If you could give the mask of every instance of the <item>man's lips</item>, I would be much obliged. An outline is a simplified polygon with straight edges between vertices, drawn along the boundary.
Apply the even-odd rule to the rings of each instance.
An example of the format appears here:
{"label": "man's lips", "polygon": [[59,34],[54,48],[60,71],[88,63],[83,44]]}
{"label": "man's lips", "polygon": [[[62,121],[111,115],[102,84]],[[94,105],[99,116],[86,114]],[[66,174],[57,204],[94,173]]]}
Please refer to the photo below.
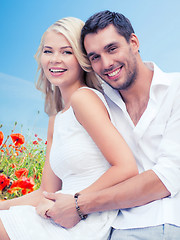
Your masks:
{"label": "man's lips", "polygon": [[119,75],[123,66],[123,64],[121,67],[117,68],[110,72],[110,71],[107,73],[104,74],[106,75],[110,78],[113,78]]}

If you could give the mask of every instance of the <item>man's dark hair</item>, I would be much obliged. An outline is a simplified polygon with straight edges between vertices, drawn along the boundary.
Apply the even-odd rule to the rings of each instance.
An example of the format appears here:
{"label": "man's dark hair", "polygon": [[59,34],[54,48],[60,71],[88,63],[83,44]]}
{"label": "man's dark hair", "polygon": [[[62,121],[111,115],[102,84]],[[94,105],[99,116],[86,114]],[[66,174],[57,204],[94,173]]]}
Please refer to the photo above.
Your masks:
{"label": "man's dark hair", "polygon": [[116,28],[117,32],[125,38],[128,43],[130,38],[130,37],[133,32],[134,34],[134,30],[129,20],[122,14],[116,12],[112,12],[108,10],[104,10],[106,11],[103,11],[96,13],[89,18],[85,23],[84,27],[82,28],[81,35],[81,41],[84,52],[86,53],[86,51],[84,47],[84,39],[86,35],[92,33],[97,33],[99,29],[100,30],[104,29],[106,27],[111,24]]}

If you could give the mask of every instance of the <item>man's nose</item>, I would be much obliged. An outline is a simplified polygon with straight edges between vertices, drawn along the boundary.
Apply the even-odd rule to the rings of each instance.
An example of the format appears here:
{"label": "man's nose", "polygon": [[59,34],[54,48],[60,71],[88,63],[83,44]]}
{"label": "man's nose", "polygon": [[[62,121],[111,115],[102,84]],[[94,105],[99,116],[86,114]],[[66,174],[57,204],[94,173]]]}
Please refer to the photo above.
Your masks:
{"label": "man's nose", "polygon": [[110,57],[104,56],[102,56],[101,59],[102,68],[105,69],[110,69],[113,65],[113,61]]}

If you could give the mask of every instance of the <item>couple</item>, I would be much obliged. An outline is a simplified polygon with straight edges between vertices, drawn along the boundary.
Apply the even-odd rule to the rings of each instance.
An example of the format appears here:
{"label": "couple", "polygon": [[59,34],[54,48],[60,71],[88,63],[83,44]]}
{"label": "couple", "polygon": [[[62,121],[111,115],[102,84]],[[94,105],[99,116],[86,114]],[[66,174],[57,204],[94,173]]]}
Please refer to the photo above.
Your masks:
{"label": "couple", "polygon": [[37,87],[45,93],[45,110],[50,116],[48,130],[48,142],[44,170],[40,189],[22,197],[6,201],[0,203],[0,240],[53,239],[104,240],[109,238],[113,240],[128,239],[156,240],[167,239],[175,240],[180,238],[180,151],[180,73],[167,74],[163,72],[153,63],[143,63],[139,53],[139,42],[128,19],[121,14],[108,11],[104,11],[95,14],[86,21],[85,25],[81,20],[73,18],[65,18],[54,23],[43,35],[36,57],[39,65],[40,73]]}

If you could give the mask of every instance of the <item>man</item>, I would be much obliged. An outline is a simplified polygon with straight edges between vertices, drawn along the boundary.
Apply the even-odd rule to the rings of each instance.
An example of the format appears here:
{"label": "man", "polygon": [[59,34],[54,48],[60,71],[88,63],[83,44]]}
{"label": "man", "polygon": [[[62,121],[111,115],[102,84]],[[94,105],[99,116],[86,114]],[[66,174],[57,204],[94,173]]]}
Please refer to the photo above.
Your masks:
{"label": "man", "polygon": [[[98,211],[103,211],[113,209],[120,209],[119,215],[114,223],[111,239],[135,239],[150,240],[172,239],[170,240],[180,239],[180,73],[175,73],[169,74],[162,72],[154,63],[143,63],[139,53],[139,42],[128,19],[121,14],[108,11],[104,11],[95,14],[87,20],[82,30],[82,44],[94,70],[104,82],[103,86],[106,98],[111,110],[116,126],[127,142],[133,152],[136,159],[140,174],[117,185],[107,189],[94,193],[80,195],[76,201],[76,205],[83,219],[83,215]],[[73,197],[69,195],[61,196],[63,195],[45,194],[48,198],[56,200],[55,207],[48,212],[53,219],[64,227],[71,227],[79,221],[79,217],[76,211]]]}

